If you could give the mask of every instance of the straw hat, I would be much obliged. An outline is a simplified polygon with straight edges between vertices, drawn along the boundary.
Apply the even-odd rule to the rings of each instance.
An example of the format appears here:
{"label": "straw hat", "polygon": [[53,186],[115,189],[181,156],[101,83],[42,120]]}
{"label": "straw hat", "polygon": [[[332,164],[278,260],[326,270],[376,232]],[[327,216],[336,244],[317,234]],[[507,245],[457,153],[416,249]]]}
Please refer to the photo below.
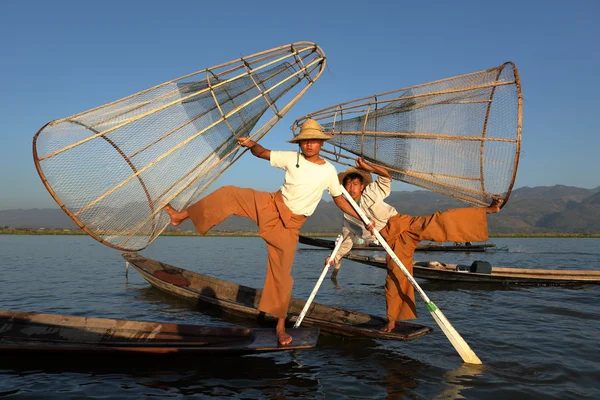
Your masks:
{"label": "straw hat", "polygon": [[288,141],[290,143],[297,143],[302,140],[313,139],[328,140],[333,138],[329,135],[323,132],[322,128],[318,122],[312,119],[307,119],[300,127],[300,132],[293,139]]}
{"label": "straw hat", "polygon": [[339,183],[343,185],[344,178],[349,174],[352,173],[356,173],[362,176],[363,178],[363,185],[366,186],[372,183],[372,177],[370,173],[364,170],[352,167],[353,168],[349,168],[342,172],[338,174]]}

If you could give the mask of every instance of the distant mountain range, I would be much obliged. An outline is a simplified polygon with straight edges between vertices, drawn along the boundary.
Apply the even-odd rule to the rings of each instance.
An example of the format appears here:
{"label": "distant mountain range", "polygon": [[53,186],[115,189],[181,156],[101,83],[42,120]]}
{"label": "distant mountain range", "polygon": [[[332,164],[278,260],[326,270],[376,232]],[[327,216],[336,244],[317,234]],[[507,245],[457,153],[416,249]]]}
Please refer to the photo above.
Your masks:
{"label": "distant mountain range", "polygon": [[[586,189],[561,185],[546,187],[525,187],[514,190],[506,206],[500,213],[488,216],[490,234],[517,233],[600,233],[600,187],[593,189]],[[0,210],[0,228],[7,226],[17,228],[44,228],[77,229],[75,224],[61,209]],[[465,204],[445,196],[429,191],[396,191],[388,197],[387,202],[396,207],[399,212],[411,215],[423,215],[446,209],[466,206]],[[337,232],[341,227],[342,214],[333,202],[322,201],[314,213],[302,227],[302,232]],[[252,221],[238,217],[231,217],[213,230],[231,232],[257,232],[256,226]],[[193,225],[187,221],[176,229],[193,231]]]}

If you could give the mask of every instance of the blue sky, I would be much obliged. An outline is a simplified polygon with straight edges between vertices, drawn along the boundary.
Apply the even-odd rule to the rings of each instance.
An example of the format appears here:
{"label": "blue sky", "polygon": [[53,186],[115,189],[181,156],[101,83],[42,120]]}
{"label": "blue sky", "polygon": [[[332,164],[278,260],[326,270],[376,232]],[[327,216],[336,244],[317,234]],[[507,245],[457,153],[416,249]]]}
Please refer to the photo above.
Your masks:
{"label": "blue sky", "polygon": [[[521,158],[515,187],[563,184],[587,188],[600,187],[600,131],[598,122],[600,83],[600,2],[594,0],[562,1],[380,1],[376,2],[338,1],[230,1],[226,2],[129,0],[125,1],[55,1],[5,0],[0,5],[0,209],[57,207],[39,179],[32,158],[32,137],[45,123],[86,110],[180,76],[262,50],[297,41],[312,41],[320,45],[327,55],[327,70],[283,120],[260,142],[270,149],[292,150],[296,147],[283,141],[291,138],[290,125],[300,116],[343,101],[447,77],[494,67],[510,60],[518,66],[523,88],[523,133]],[[229,184],[271,191],[277,190],[283,179],[282,172],[247,154],[228,170],[212,187]],[[409,185],[397,183],[394,190],[412,190]]]}

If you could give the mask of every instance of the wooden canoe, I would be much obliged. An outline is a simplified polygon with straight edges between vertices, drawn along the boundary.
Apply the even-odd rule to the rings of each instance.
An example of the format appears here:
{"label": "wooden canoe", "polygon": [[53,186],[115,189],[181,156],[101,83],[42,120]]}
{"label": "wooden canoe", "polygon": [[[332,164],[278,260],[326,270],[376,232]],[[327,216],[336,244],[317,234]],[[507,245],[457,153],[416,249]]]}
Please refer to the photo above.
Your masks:
{"label": "wooden canoe", "polygon": [[[483,252],[487,249],[494,248],[496,245],[492,243],[488,243],[467,245],[441,245],[425,243],[420,243],[417,247],[415,251],[440,251],[445,252],[449,251],[456,252]],[[299,238],[299,243],[329,249],[333,249],[335,245],[335,241],[331,240],[311,237],[300,235]],[[361,245],[355,244],[353,246],[353,250],[362,250],[385,251],[381,245]]]}
{"label": "wooden canoe", "polygon": [[316,346],[319,330],[302,328],[291,330],[294,340],[290,346],[279,346],[274,329],[251,329],[239,327],[225,327],[137,321],[60,315],[0,310],[0,354],[27,354],[56,353],[73,355],[78,354],[126,355],[157,354],[183,355],[188,354],[221,353],[234,353],[238,354],[311,348]]}
{"label": "wooden canoe", "polygon": [[[209,305],[229,314],[250,318],[259,323],[277,321],[274,316],[261,312],[257,309],[262,291],[198,273],[147,258],[137,253],[123,253],[122,257],[140,273],[143,278],[156,288],[199,305]],[[313,302],[302,322],[303,326],[319,327],[322,332],[349,337],[367,337],[381,339],[408,341],[416,339],[432,331],[430,327],[400,321],[396,322],[396,330],[388,333],[379,330],[388,323],[385,318],[351,310],[328,306]],[[305,305],[305,300],[291,298],[287,322],[292,326]]]}
{"label": "wooden canoe", "polygon": [[[543,286],[551,286],[585,284],[600,284],[600,271],[590,270],[559,270],[537,269],[492,267],[492,272],[488,274],[462,271],[457,271],[457,264],[442,264],[437,267],[432,267],[430,262],[416,262],[413,266],[413,277],[439,281],[444,281],[495,284]],[[344,258],[383,269],[387,269],[385,258],[360,255],[350,253]]]}

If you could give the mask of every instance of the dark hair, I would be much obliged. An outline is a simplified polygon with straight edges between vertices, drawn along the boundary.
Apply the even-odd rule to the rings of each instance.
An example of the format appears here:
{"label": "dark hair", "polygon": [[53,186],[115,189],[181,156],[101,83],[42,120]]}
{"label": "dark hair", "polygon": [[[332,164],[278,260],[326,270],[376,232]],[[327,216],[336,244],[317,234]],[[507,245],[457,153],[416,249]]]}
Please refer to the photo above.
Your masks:
{"label": "dark hair", "polygon": [[362,183],[360,184],[364,184],[364,179],[362,175],[358,173],[354,172],[350,172],[352,173],[348,173],[344,178],[342,183],[344,186],[346,185],[348,181],[352,180],[357,179]]}

